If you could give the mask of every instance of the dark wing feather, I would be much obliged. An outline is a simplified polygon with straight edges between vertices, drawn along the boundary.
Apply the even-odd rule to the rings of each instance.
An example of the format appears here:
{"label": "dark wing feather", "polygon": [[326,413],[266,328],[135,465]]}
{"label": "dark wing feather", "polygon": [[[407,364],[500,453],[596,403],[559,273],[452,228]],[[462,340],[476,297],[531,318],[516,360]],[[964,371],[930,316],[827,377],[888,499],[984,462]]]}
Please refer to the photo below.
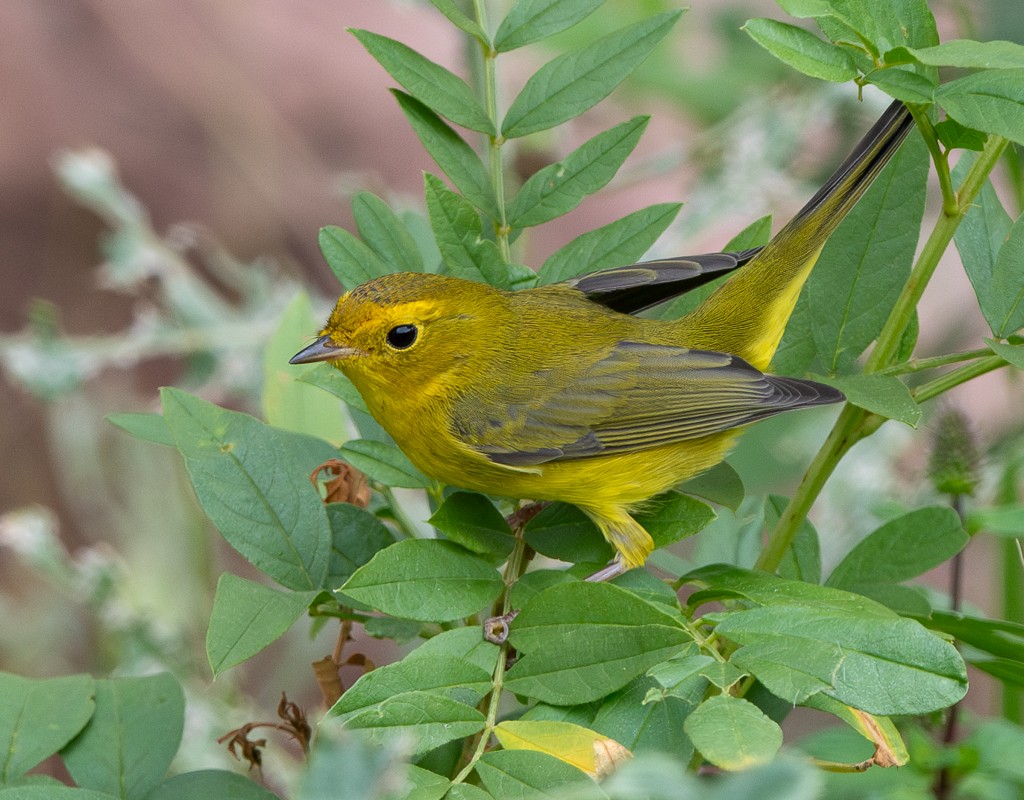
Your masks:
{"label": "dark wing feather", "polygon": [[663,345],[620,342],[605,356],[574,377],[570,385],[554,386],[539,374],[536,390],[529,399],[509,404],[501,424],[483,421],[480,405],[456,409],[457,431],[466,443],[496,463],[518,468],[553,461],[636,451],[714,434],[789,410],[841,401],[843,394],[828,386],[810,381],[765,375],[735,356]]}
{"label": "dark wing feather", "polygon": [[632,314],[679,296],[743,265],[753,258],[762,248],[753,248],[744,251],[731,253],[712,253],[663,259],[597,271],[565,281],[564,285],[580,290],[592,301],[619,312]]}

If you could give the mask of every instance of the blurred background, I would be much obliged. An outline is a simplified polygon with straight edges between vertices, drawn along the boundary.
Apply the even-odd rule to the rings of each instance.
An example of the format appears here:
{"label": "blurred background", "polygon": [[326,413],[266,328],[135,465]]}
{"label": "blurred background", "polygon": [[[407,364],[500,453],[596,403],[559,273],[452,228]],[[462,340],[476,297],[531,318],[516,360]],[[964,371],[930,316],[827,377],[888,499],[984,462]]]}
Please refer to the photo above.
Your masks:
{"label": "blurred background", "polygon": [[[344,29],[367,28],[409,43],[433,59],[465,74],[464,44],[428,2],[340,0],[177,0],[3,0],[0,11],[0,442],[6,461],[0,485],[0,669],[35,675],[172,668],[190,692],[190,726],[223,732],[255,715],[271,716],[282,688],[309,706],[318,702],[308,663],[331,649],[301,630],[211,686],[202,646],[215,579],[224,569],[247,572],[196,509],[176,452],[134,440],[103,420],[111,412],[156,409],[159,385],[178,384],[219,403],[250,410],[263,375],[261,347],[296,290],[307,287],[318,317],[339,290],[316,245],[318,228],[329,223],[352,228],[347,198],[364,188],[414,212],[422,207],[422,172],[434,168],[387,90],[394,83]],[[651,256],[716,250],[748,223],[768,212],[780,223],[805,200],[885,103],[875,95],[858,107],[855,86],[817,84],[778,64],[738,29],[749,16],[783,16],[769,0],[695,0],[665,44],[612,99],[553,133],[534,137],[515,153],[515,166],[524,177],[598,131],[639,112],[654,115],[640,148],[611,186],[564,219],[529,233],[517,255],[532,267],[577,235],[650,203],[685,200],[682,215]],[[913,432],[890,423],[869,454],[836,477],[846,502],[913,502],[927,452],[928,430]],[[920,353],[977,346],[984,329],[953,254],[922,307]],[[1024,39],[1019,0],[932,0],[942,38]],[[985,447],[1019,430],[1020,389],[998,372],[954,395]],[[771,457],[780,461],[777,487],[785,491],[822,436],[805,443],[796,431],[828,429],[828,413],[805,422],[772,421],[736,454],[736,468]],[[610,0],[597,15],[553,42],[566,48],[677,2]],[[533,46],[502,59],[506,101],[552,51]],[[181,756],[193,767],[224,760],[204,736]],[[977,553],[968,599],[986,607],[985,554]],[[854,527],[823,547],[831,563],[868,529]],[[833,508],[837,530],[850,521]]]}

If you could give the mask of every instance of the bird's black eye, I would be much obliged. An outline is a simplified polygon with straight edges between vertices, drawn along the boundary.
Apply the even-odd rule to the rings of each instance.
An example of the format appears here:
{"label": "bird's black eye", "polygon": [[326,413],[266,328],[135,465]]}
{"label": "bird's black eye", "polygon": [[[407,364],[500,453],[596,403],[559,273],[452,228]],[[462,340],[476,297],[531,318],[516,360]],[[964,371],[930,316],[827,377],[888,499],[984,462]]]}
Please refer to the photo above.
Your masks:
{"label": "bird's black eye", "polygon": [[418,335],[418,330],[416,326],[411,324],[404,324],[396,326],[389,330],[386,336],[387,343],[393,348],[399,350],[407,349],[415,343]]}

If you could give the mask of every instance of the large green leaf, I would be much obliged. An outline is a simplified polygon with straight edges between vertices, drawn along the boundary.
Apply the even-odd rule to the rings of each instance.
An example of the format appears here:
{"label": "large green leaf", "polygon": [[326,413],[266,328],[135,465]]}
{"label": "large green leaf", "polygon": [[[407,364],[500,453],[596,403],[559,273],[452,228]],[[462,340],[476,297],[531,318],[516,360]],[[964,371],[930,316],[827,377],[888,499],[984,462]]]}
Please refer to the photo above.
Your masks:
{"label": "large green leaf", "polygon": [[344,289],[350,290],[371,279],[396,271],[398,266],[387,264],[369,247],[350,232],[337,226],[326,226],[320,229],[318,236],[318,243],[324,257],[335,276]]}
{"label": "large green leaf", "polygon": [[376,553],[395,542],[395,536],[383,522],[367,510],[347,503],[329,503],[326,508],[332,535],[332,549],[326,587],[333,590],[341,585],[360,567],[367,563]]}
{"label": "large green leaf", "polygon": [[426,188],[426,202],[432,228],[448,273],[457,277],[504,288],[520,288],[535,282],[535,274],[523,266],[507,264],[494,240],[483,237],[483,227],[478,213],[466,199],[447,188],[440,179],[428,174],[425,176]]}
{"label": "large green leaf", "polygon": [[921,418],[922,412],[906,385],[898,377],[873,373],[829,378],[822,379],[841,390],[851,404],[890,419],[896,419],[912,427],[916,427]]}
{"label": "large green leaf", "polygon": [[352,199],[352,210],[354,219],[362,241],[374,251],[384,264],[388,265],[391,271],[423,271],[423,263],[422,256],[412,236],[401,219],[384,200],[366,191],[361,191]]}
{"label": "large green leaf", "polygon": [[218,582],[206,640],[206,652],[214,676],[246,660],[282,636],[304,612],[317,592],[280,592],[229,573],[223,573]]}
{"label": "large green leaf", "polygon": [[215,800],[277,800],[277,796],[247,776],[225,770],[213,769],[205,769],[178,774],[164,782],[146,796],[146,800],[196,800],[217,798]]}
{"label": "large green leaf", "polygon": [[485,717],[476,708],[439,693],[420,691],[413,691],[399,694],[345,718],[346,727],[365,730],[369,735],[371,743],[380,744],[393,741],[406,742],[414,755],[419,755],[455,739],[471,736],[484,728]]}
{"label": "large green leaf", "polygon": [[243,413],[227,410],[176,389],[161,389],[164,416],[185,461],[196,495],[207,514],[232,546],[255,565],[286,587],[297,590],[320,589],[328,568],[331,536],[323,503],[308,478],[309,472],[300,464],[286,432],[276,430]]}
{"label": "large green leaf", "polygon": [[995,260],[986,306],[987,312],[986,316],[993,324],[992,330],[996,336],[1005,338],[1018,332],[1024,325],[1024,214],[1022,214],[1013,225]]}
{"label": "large green leaf", "polygon": [[968,69],[1005,69],[1024,68],[1024,45],[1007,41],[988,41],[982,42],[970,40],[955,39],[943,42],[935,46],[922,48],[902,47],[896,48],[885,54],[885,61],[890,64],[905,60],[936,67],[954,67]]}
{"label": "large green leaf", "polygon": [[494,219],[498,217],[495,195],[490,177],[480,158],[470,145],[432,110],[414,97],[398,90],[392,91],[411,126],[427,151],[444,173],[471,203]]}
{"label": "large green leaf", "polygon": [[0,672],[0,786],[11,782],[63,747],[82,730],[94,712],[95,707],[93,678],[85,675],[71,676],[47,679],[33,679]]}
{"label": "large green leaf", "polygon": [[169,674],[162,673],[146,677],[99,680],[95,682],[96,709],[88,725],[62,752],[63,760],[75,782],[81,787],[106,792],[122,800],[140,800],[162,781],[180,744],[184,725],[184,695],[178,682]]}
{"label": "large green leaf", "polygon": [[684,729],[699,752],[712,764],[726,770],[740,770],[771,761],[781,746],[783,738],[781,728],[754,705],[745,700],[726,695],[718,695],[705,701],[686,718]]}
{"label": "large green leaf", "polygon": [[934,506],[915,510],[884,524],[856,545],[835,568],[825,585],[857,592],[873,584],[899,583],[922,574],[951,558],[966,545],[968,538],[958,516],[951,508]]}
{"label": "large green leaf", "polygon": [[853,79],[858,73],[853,61],[846,50],[824,41],[805,29],[775,20],[762,18],[748,20],[743,28],[755,41],[782,61],[803,73],[824,80],[842,82]]}
{"label": "large green leaf", "polygon": [[935,93],[935,99],[951,117],[966,127],[1006,137],[1018,143],[1024,143],[1024,69],[988,70],[956,79],[939,87]]}
{"label": "large green leaf", "polygon": [[497,597],[504,585],[500,576],[491,564],[454,543],[440,540],[410,540],[399,542],[379,552],[365,565],[359,568],[341,588],[342,593],[389,615],[421,621],[448,622],[475,614]]}
{"label": "large green leaf", "polygon": [[387,37],[365,30],[351,29],[350,31],[391,76],[413,96],[442,116],[464,127],[486,134],[494,134],[494,126],[480,102],[469,86],[462,79],[403,44]]}
{"label": "large green leaf", "polygon": [[597,191],[608,183],[634,149],[650,118],[641,115],[618,125],[593,137],[563,159],[540,170],[530,177],[516,195],[508,214],[508,224],[517,228],[539,225],[564,214],[578,206],[584,197]]}
{"label": "large green leaf", "polygon": [[502,123],[502,135],[510,139],[550,128],[577,116],[603,99],[645,59],[671,28],[683,11],[677,10],[657,15],[616,31],[578,50],[558,56],[531,76],[508,110]]}
{"label": "large green leaf", "polygon": [[605,0],[516,0],[499,26],[495,36],[494,45],[497,52],[506,52],[549,37],[574,25],[592,13],[603,4]]}
{"label": "large green leaf", "polygon": [[421,473],[395,444],[365,439],[347,441],[338,451],[339,457],[351,464],[371,478],[393,487],[410,488],[426,488],[432,485],[432,481]]}
{"label": "large green leaf", "polygon": [[475,767],[484,786],[494,797],[510,800],[562,800],[573,786],[588,786],[591,780],[581,770],[547,754],[529,750],[497,750],[485,754]]}
{"label": "large green leaf", "polygon": [[503,560],[512,550],[514,543],[508,523],[491,501],[482,495],[476,493],[460,491],[449,495],[428,521],[449,539],[476,553]]}
{"label": "large green leaf", "polygon": [[[994,270],[998,255],[1013,225],[1013,220],[1004,208],[990,181],[987,179],[954,234],[954,241],[965,270],[972,284],[983,314],[992,330],[999,324],[998,314],[989,305]],[[954,186],[961,186],[969,168],[976,162],[976,156],[972,153],[963,153],[953,171]]]}
{"label": "large green leaf", "polygon": [[330,710],[329,715],[346,716],[366,710],[398,694],[409,692],[433,692],[469,702],[476,702],[489,690],[491,674],[497,661],[498,647],[484,640],[478,626],[452,629],[437,635],[415,649],[400,661],[385,665],[361,676]]}
{"label": "large green leaf", "polygon": [[581,274],[606,268],[637,262],[667,228],[681,209],[680,203],[662,203],[639,210],[611,223],[579,236],[548,257],[538,272],[538,283],[543,284],[556,283]]}
{"label": "large green leaf", "polygon": [[540,593],[525,606],[512,624],[510,641],[522,655],[506,676],[506,686],[512,691],[554,704],[574,704],[592,701],[616,691],[691,640],[689,634],[672,616],[617,586],[577,581],[553,586]]}
{"label": "large green leaf", "polygon": [[[726,614],[715,630],[730,640],[762,650],[770,648],[770,659],[760,652],[762,660],[770,660],[773,670],[765,675],[766,681],[778,681],[778,671],[785,666],[802,678],[809,674],[821,681],[823,692],[846,704],[873,714],[886,715],[927,713],[950,706],[963,696],[967,687],[965,666],[956,649],[912,620],[893,615],[886,620],[857,613],[853,604],[848,611],[820,606],[787,604],[767,606]],[[760,675],[750,662],[746,665],[759,679]]]}

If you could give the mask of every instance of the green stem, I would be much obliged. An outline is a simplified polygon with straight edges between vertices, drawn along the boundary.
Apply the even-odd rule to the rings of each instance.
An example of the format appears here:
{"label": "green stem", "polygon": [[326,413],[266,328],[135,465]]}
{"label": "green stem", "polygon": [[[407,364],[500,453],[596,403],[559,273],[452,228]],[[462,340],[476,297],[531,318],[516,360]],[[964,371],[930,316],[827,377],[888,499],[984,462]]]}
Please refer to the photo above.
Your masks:
{"label": "green stem", "polygon": [[755,568],[771,572],[777,570],[801,523],[840,459],[862,437],[861,428],[869,412],[847,403],[841,412],[828,437],[812,462],[770,536],[766,546],[755,564]]}
{"label": "green stem", "polygon": [[[501,643],[497,661],[492,676],[492,687],[487,702],[487,713],[484,727],[478,734],[471,754],[462,768],[452,780],[453,785],[464,782],[484,753],[497,722],[497,716],[504,684],[504,677],[507,667],[510,644],[505,641]],[[524,532],[525,524],[517,527],[515,531],[515,545],[503,570],[503,578],[505,586],[501,600],[502,615],[508,615],[511,611],[511,589],[524,572],[527,564],[525,557],[526,545]]]}
{"label": "green stem", "polygon": [[948,160],[948,154],[942,150],[926,110],[927,106],[906,104],[920,132],[931,155],[938,179],[941,192],[943,213],[951,217],[957,213],[957,198],[952,183]]}
{"label": "green stem", "polygon": [[879,370],[878,374],[893,376],[916,373],[954,364],[972,360],[991,355],[992,351],[988,348],[979,348],[979,349],[920,359],[911,359],[904,363],[895,365]]}
{"label": "green stem", "polygon": [[923,384],[912,391],[913,398],[919,405],[957,386],[981,375],[1004,366],[1008,363],[999,356],[992,355],[952,371]]}
{"label": "green stem", "polygon": [[962,219],[1007,145],[1007,141],[1004,137],[990,136],[984,149],[970,169],[957,194],[957,206],[955,212],[951,214],[944,209],[927,240],[919,256],[910,276],[880,334],[876,345],[865,364],[865,372],[876,372],[891,365],[904,333],[912,318],[922,294]]}
{"label": "green stem", "polygon": [[[495,67],[497,52],[489,45],[485,45],[483,49],[484,79],[483,84],[486,111],[494,126],[496,133],[488,137],[489,145],[489,161],[491,177],[498,213],[498,217],[494,222],[496,240],[506,264],[511,261],[511,255],[506,210],[502,148],[506,140],[501,134],[497,106],[497,84]],[[473,0],[478,23],[486,32],[487,22],[485,0]]]}

